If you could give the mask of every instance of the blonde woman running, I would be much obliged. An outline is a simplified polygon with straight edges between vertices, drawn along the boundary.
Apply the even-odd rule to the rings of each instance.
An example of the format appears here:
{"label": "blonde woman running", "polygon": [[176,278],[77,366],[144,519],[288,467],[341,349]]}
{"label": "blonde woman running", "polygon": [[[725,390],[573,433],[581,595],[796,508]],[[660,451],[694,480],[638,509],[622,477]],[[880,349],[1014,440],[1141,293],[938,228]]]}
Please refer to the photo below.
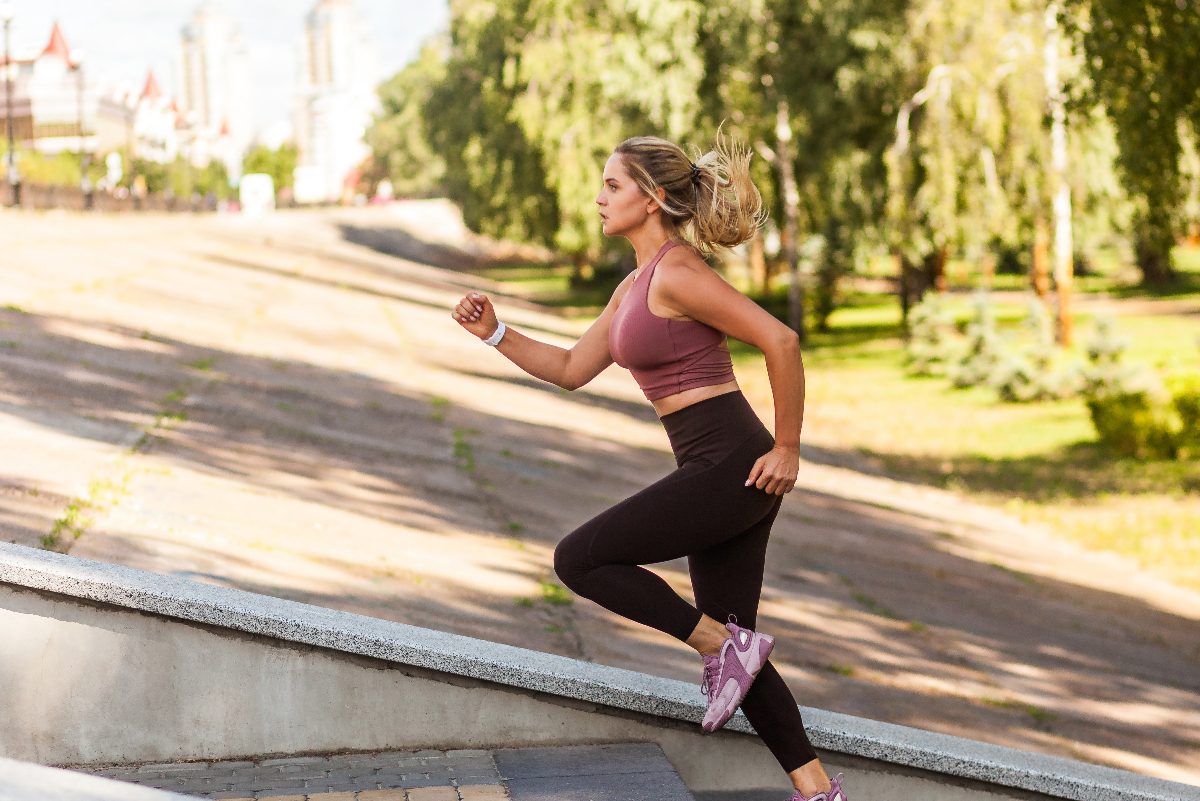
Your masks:
{"label": "blonde woman running", "polygon": [[[795,699],[769,659],[774,638],[755,630],[768,538],[785,493],[792,490],[797,475],[804,394],[803,368],[796,334],[713,272],[700,255],[749,240],[764,220],[761,198],[749,175],[750,152],[724,143],[718,131],[716,148],[693,161],[676,145],[658,137],[635,137],[622,142],[607,160],[596,202],[605,235],[626,237],[635,250],[638,268],[620,283],[603,312],[569,351],[528,337],[498,321],[489,297],[471,291],[456,305],[451,317],[531,375],[567,389],[581,388],[612,363],[628,368],[662,420],[678,469],[578,527],[559,543],[554,554],[555,572],[570,589],[612,611],[688,643],[703,659],[702,691],[708,698],[702,729],[711,733],[725,724],[739,706],[797,789],[788,801],[846,801],[838,777],[828,778],[805,732]],[[775,436],[759,420],[735,381],[726,336],[757,346],[765,355],[775,408]],[[687,556],[696,605],[684,601],[661,577],[642,566]]]}

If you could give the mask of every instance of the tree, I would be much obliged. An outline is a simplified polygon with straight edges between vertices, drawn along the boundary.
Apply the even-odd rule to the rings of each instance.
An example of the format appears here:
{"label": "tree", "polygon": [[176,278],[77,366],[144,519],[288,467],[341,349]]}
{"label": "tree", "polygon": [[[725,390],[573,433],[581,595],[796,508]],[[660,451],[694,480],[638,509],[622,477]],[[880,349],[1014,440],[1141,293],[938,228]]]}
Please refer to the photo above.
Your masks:
{"label": "tree", "polygon": [[446,162],[443,183],[447,196],[461,207],[466,225],[476,232],[503,239],[552,245],[559,215],[554,194],[546,178],[540,155],[509,113],[523,88],[505,74],[505,64],[517,52],[525,28],[523,22],[529,0],[499,3],[491,0],[450,0],[449,52],[443,79],[432,88],[422,110],[431,146]]}
{"label": "tree", "polygon": [[273,149],[261,144],[253,146],[246,154],[243,161],[243,174],[263,173],[271,175],[276,193],[294,184],[294,172],[298,158],[298,150],[296,144],[291,142],[285,142]]}
{"label": "tree", "polygon": [[425,43],[416,59],[378,88],[382,108],[366,133],[366,142],[372,148],[373,158],[369,170],[376,183],[384,177],[389,178],[397,194],[406,195],[433,194],[444,190],[445,161],[430,143],[429,128],[425,112],[435,87],[445,79],[448,41],[440,34]]}
{"label": "tree", "polygon": [[458,0],[451,3],[450,53],[443,80],[434,87],[424,107],[431,142],[444,159],[446,192],[462,206],[467,225],[484,233],[545,244],[570,257],[578,274],[610,244],[603,242],[594,203],[606,157],[625,137],[650,133],[678,139],[691,130],[701,65],[693,43],[700,4],[695,0],[623,0],[580,2],[557,0],[520,0],[513,2]]}
{"label": "tree", "polygon": [[1119,151],[1119,164],[1135,207],[1134,224],[1136,258],[1146,284],[1163,284],[1174,278],[1169,254],[1176,237],[1186,229],[1184,215],[1188,182],[1180,165],[1184,141],[1200,130],[1200,82],[1195,80],[1196,66],[1200,61],[1200,16],[1194,2],[1186,0],[1069,0],[1063,21],[1085,50],[1090,83],[1081,85],[1073,100],[1079,105],[1102,105],[1114,125]]}
{"label": "tree", "polygon": [[789,290],[789,325],[804,337],[805,285],[799,266],[802,245],[821,244],[822,248],[802,248],[820,253],[815,309],[818,327],[824,327],[834,307],[839,277],[851,268],[856,250],[869,242],[885,198],[882,156],[887,130],[886,90],[893,72],[891,51],[902,31],[904,3],[836,1],[818,4],[798,4],[781,0],[749,0],[743,3],[709,5],[702,25],[701,48],[706,63],[702,85],[703,117],[710,124],[729,115],[733,132],[752,141],[771,167],[763,194],[775,219],[782,220],[782,242],[791,280]]}

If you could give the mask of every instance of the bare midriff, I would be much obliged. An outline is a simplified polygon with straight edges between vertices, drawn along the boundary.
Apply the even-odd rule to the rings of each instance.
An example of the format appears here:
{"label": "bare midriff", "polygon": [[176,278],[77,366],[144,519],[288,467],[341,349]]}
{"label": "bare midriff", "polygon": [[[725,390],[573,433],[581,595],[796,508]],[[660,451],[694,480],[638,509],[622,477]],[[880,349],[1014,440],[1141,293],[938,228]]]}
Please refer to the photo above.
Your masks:
{"label": "bare midriff", "polygon": [[737,390],[741,387],[734,380],[725,383],[691,388],[674,394],[651,401],[658,417],[680,409],[705,399]]}

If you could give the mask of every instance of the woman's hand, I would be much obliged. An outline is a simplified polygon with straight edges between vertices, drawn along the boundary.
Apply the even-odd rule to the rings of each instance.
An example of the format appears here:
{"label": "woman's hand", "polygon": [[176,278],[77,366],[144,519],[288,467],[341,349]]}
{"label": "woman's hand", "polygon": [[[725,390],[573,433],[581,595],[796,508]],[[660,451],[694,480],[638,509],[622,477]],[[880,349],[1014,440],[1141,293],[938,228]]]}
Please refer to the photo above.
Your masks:
{"label": "woman's hand", "polygon": [[469,292],[456,306],[451,316],[466,330],[481,339],[485,339],[493,334],[497,330],[498,324],[497,318],[491,302],[486,296],[476,292]]}
{"label": "woman's hand", "polygon": [[745,486],[753,484],[758,488],[772,494],[782,495],[793,489],[798,472],[799,452],[798,448],[778,445],[755,461]]}

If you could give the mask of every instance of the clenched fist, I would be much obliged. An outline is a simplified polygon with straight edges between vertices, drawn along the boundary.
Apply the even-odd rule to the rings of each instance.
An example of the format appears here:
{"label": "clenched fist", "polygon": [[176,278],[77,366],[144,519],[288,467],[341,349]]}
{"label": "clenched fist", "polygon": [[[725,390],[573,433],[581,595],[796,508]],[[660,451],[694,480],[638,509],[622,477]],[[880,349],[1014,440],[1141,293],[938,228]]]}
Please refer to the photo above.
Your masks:
{"label": "clenched fist", "polygon": [[490,301],[486,296],[476,292],[470,292],[460,300],[451,315],[466,330],[481,339],[485,339],[493,334],[497,330],[498,322],[494,309]]}

